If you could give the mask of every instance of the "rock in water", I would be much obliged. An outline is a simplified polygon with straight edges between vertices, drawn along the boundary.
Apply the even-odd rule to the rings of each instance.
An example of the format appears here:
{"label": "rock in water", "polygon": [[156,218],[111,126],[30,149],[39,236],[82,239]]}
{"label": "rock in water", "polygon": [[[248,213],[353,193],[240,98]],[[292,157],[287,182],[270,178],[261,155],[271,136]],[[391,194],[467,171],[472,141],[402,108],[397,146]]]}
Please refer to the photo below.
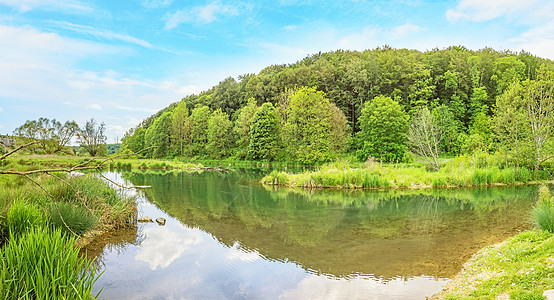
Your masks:
{"label": "rock in water", "polygon": [[136,220],[139,222],[153,222],[151,217],[147,216],[144,216],[139,218]]}
{"label": "rock in water", "polygon": [[161,217],[158,217],[156,220],[156,222],[160,225],[165,225],[166,221],[167,220]]}

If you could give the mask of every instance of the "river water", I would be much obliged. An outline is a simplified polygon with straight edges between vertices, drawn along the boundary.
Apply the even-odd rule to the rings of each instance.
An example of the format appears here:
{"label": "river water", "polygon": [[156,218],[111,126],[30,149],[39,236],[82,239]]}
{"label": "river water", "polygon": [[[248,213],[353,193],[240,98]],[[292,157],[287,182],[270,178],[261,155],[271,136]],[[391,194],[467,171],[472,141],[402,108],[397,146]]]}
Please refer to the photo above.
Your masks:
{"label": "river water", "polygon": [[492,188],[383,191],[308,190],[267,187],[258,183],[264,171],[238,170],[228,174],[206,172],[199,174],[177,173],[156,174],[150,173],[105,173],[113,179],[137,186],[152,186],[136,193],[139,216],[162,217],[168,220],[164,226],[153,223],[140,223],[135,227],[98,237],[84,250],[96,258],[104,272],[95,285],[95,291],[102,291],[99,297],[111,299],[423,299],[439,291],[461,268],[463,263],[482,247],[493,244],[530,227],[529,212],[537,196],[537,186],[496,187]]}

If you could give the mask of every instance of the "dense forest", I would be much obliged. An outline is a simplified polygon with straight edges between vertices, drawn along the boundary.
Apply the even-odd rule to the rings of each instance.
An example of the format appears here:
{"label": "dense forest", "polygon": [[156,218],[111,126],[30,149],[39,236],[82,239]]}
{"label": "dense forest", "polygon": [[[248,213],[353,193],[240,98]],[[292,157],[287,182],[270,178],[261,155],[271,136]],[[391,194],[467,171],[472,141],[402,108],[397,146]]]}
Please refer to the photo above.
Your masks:
{"label": "dense forest", "polygon": [[[554,62],[523,52],[498,51],[488,48],[475,51],[460,46],[423,52],[385,46],[361,52],[341,50],[311,55],[293,64],[269,66],[258,73],[227,78],[212,88],[197,95],[190,95],[153,115],[128,132],[122,140],[121,150],[135,152],[150,146],[145,156],[155,158],[177,157],[301,162],[308,163],[327,161],[339,156],[354,155],[362,162],[370,158],[383,161],[396,162],[409,160],[414,154],[427,155],[442,153],[453,155],[478,151],[502,154],[511,165],[527,164],[536,168],[549,157],[554,121],[553,78]],[[424,145],[435,143],[431,154],[417,149],[424,138]],[[432,139],[426,132],[430,126]]]}

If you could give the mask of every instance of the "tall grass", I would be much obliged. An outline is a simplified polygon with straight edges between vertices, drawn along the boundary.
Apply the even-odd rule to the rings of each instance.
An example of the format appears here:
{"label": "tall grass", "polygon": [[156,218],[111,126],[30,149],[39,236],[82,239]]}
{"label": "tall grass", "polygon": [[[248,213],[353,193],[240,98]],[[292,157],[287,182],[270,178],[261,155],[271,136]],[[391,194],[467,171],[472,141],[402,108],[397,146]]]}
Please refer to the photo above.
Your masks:
{"label": "tall grass", "polygon": [[74,205],[70,203],[62,203],[53,203],[49,205],[47,209],[50,217],[50,226],[61,230],[65,234],[73,234],[80,236],[93,228],[97,221],[96,217],[82,207]]}
{"label": "tall grass", "polygon": [[495,184],[505,184],[524,183],[536,180],[545,180],[549,178],[548,172],[532,172],[523,167],[517,168],[508,167],[500,168],[495,158],[484,154],[472,156],[466,155],[459,156],[446,162],[439,171],[431,171],[418,164],[379,164],[375,163],[362,165],[358,164],[346,164],[342,162],[337,162],[321,166],[316,170],[296,174],[274,171],[262,179],[262,183],[269,184],[302,187],[364,188],[411,188],[434,187],[458,187],[485,186]]}
{"label": "tall grass", "polygon": [[41,228],[45,227],[47,223],[47,219],[41,210],[36,206],[32,204],[25,203],[24,201],[16,201],[10,208],[6,216],[6,221],[5,227],[7,232],[9,236],[18,237],[24,234],[30,230],[36,228]]}
{"label": "tall grass", "polygon": [[65,237],[59,229],[49,232],[43,228],[33,228],[19,238],[12,235],[6,245],[0,251],[0,298],[5,299],[89,299],[99,295],[92,295],[92,288],[94,283],[100,275],[96,275],[96,266],[79,254],[79,249],[73,247],[74,239]]}
{"label": "tall grass", "polygon": [[539,189],[539,199],[532,211],[532,219],[536,226],[545,231],[549,232],[554,233],[554,198],[552,197],[548,188],[546,185],[541,185]]}

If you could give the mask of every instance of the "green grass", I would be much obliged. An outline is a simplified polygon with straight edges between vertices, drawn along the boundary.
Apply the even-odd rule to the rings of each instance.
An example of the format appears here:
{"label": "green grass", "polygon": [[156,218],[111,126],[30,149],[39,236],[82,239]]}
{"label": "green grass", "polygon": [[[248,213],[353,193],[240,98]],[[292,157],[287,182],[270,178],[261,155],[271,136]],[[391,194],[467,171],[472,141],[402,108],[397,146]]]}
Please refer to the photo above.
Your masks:
{"label": "green grass", "polygon": [[545,231],[529,231],[517,235],[501,244],[485,248],[473,257],[462,273],[448,286],[446,291],[436,296],[440,299],[494,299],[501,295],[507,295],[512,299],[543,299],[542,294],[545,290],[554,288],[554,279],[551,275],[554,271],[554,262],[552,258],[554,254],[554,235]]}
{"label": "green grass", "polygon": [[49,216],[49,223],[51,227],[61,230],[65,234],[73,234],[80,236],[93,228],[97,221],[96,217],[81,206],[77,206],[66,202],[51,204],[47,208]]}
{"label": "green grass", "polygon": [[73,247],[74,238],[67,238],[58,230],[50,232],[43,228],[33,228],[19,238],[12,235],[8,242],[0,251],[0,298],[5,299],[89,299],[99,295],[92,295],[92,287],[98,277],[95,265],[79,254],[79,249]]}
{"label": "green grass", "polygon": [[545,171],[533,172],[523,167],[519,168],[508,167],[502,169],[490,158],[481,156],[475,157],[465,155],[443,161],[443,167],[438,171],[429,171],[421,163],[401,164],[391,164],[369,163],[363,164],[340,161],[321,166],[315,170],[294,174],[274,171],[262,179],[263,184],[274,184],[296,187],[349,188],[412,188],[485,186],[497,184],[504,184],[527,183],[531,181],[543,181],[549,179],[549,173]]}

